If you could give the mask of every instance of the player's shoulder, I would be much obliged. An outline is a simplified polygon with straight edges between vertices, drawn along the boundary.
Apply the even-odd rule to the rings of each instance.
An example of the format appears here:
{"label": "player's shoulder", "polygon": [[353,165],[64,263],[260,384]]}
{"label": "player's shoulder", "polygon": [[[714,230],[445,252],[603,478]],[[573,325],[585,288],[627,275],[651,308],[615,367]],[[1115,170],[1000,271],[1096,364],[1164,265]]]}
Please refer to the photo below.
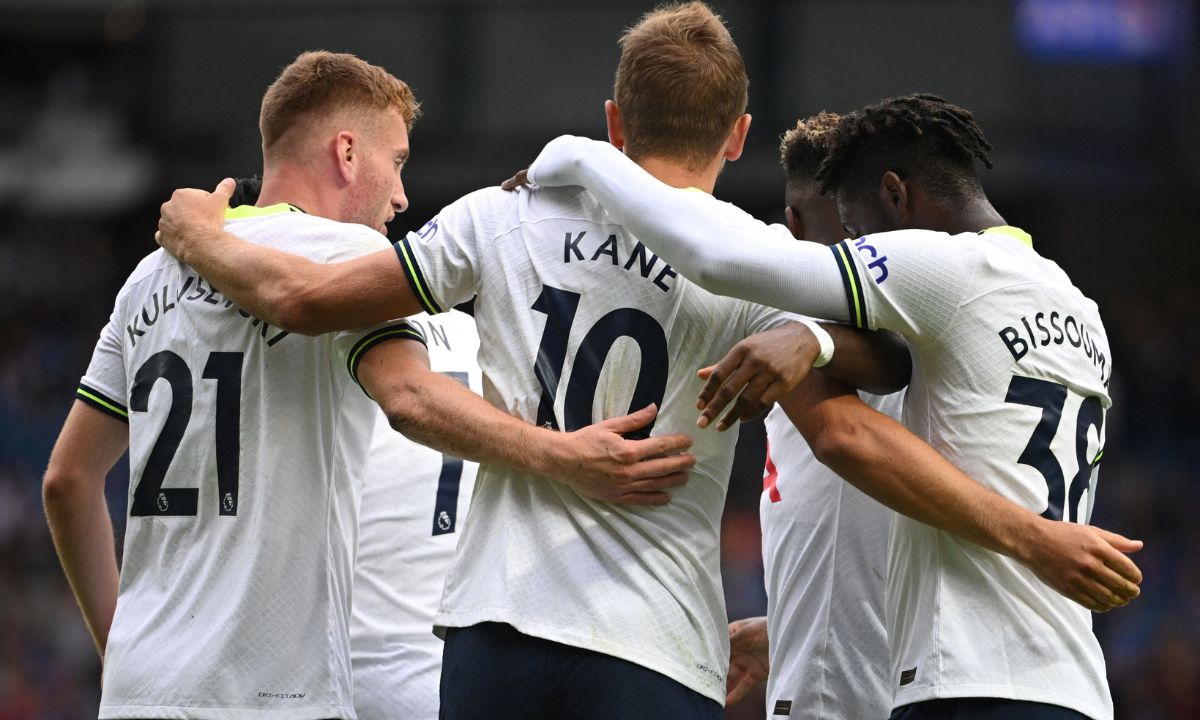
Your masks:
{"label": "player's shoulder", "polygon": [[390,247],[390,242],[379,232],[362,224],[342,222],[300,212],[284,212],[270,215],[227,220],[226,227],[228,231],[248,241],[305,257],[316,262],[324,263],[348,260]]}
{"label": "player's shoulder", "polygon": [[127,294],[143,283],[151,281],[165,272],[182,268],[182,264],[162,248],[158,248],[142,258],[127,278],[118,294],[118,299]]}
{"label": "player's shoulder", "polygon": [[526,223],[536,222],[551,219],[592,222],[608,224],[618,224],[611,220],[597,198],[590,191],[578,186],[550,187],[536,186],[523,192],[520,206],[521,220]]}

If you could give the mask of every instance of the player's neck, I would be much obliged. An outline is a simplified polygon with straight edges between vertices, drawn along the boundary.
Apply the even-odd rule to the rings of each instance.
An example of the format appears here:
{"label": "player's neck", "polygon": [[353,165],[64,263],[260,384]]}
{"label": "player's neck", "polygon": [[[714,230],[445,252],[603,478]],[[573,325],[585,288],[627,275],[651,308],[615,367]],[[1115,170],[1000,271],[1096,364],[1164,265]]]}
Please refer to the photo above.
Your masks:
{"label": "player's neck", "polygon": [[698,171],[689,169],[678,161],[657,157],[644,157],[634,161],[641,167],[657,179],[670,186],[677,188],[696,188],[707,193],[712,194],[718,176],[723,165],[720,161],[716,162],[708,168]]}
{"label": "player's neck", "polygon": [[972,233],[1007,224],[1003,217],[999,214],[985,197],[965,204],[948,207],[931,204],[928,208],[932,215],[914,223],[910,226],[933,229],[950,234]]}
{"label": "player's neck", "polygon": [[979,232],[986,229],[1007,224],[1004,219],[985,197],[967,207],[953,218],[950,224],[954,226],[948,231],[952,234],[968,232]]}
{"label": "player's neck", "polygon": [[286,203],[294,206],[309,214],[332,219],[337,219],[330,214],[331,207],[322,199],[323,195],[310,175],[302,170],[286,164],[281,164],[264,170],[261,192],[256,203],[259,208],[282,203]]}

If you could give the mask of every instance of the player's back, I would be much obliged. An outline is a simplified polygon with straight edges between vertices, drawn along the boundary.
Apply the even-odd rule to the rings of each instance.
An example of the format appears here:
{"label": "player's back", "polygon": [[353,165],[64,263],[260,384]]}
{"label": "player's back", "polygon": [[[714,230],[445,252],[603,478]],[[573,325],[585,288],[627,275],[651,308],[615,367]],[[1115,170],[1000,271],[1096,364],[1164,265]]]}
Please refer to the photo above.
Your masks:
{"label": "player's back", "polygon": [[[1077,289],[1058,265],[1037,255],[1027,234],[1008,226],[974,234],[949,235],[920,231],[885,233],[858,240],[861,257],[872,256],[861,244],[875,244],[875,257],[885,257],[887,269],[873,267],[872,324],[896,328],[906,323],[898,315],[912,308],[914,373],[905,408],[905,422],[964,472],[1021,505],[1056,520],[1087,523],[1095,493],[1095,467],[1102,452],[1112,358],[1097,306]],[[1091,613],[1053,591],[1018,562],[899,516],[894,526],[888,588],[888,609],[898,704],[936,697],[977,696],[1011,697],[1068,706],[1095,717],[1112,717],[1102,653],[1091,630]]]}
{"label": "player's back", "polygon": [[[473,491],[478,466],[411,441],[392,429],[384,416],[377,421],[365,470],[354,581],[354,598],[350,638],[355,691],[354,701],[359,720],[381,720],[400,717],[410,720],[433,720],[439,716],[438,690],[443,642],[432,634],[433,620]],[[476,356],[480,342],[472,319],[464,313],[453,312],[431,317],[423,315],[408,319],[426,335],[431,369],[448,375],[480,393],[482,380]]]}
{"label": "player's back", "polygon": [[[860,491],[817,460],[810,447],[780,406],[774,407],[764,421],[769,445],[760,512],[770,651],[770,672],[767,682],[767,710],[770,715],[796,714],[816,719],[885,717],[890,711],[892,696],[888,641],[884,618],[884,589],[892,511]],[[902,414],[904,392],[883,396],[859,393],[869,406],[897,420]]]}
{"label": "player's back", "polygon": [[[347,629],[358,485],[376,409],[346,371],[355,337],[351,332],[312,338],[289,334],[246,315],[186,266],[159,250],[145,259],[125,284],[102,342],[115,341],[118,362],[104,370],[95,358],[83,385],[107,395],[126,391],[130,431],[130,505],[117,609],[108,644],[101,717],[175,717],[184,708],[198,717],[352,718]],[[343,225],[278,206],[271,209],[238,209],[246,218],[229,221],[226,228],[244,238],[323,261],[349,257],[386,245],[381,237],[363,227]]]}
{"label": "player's back", "polygon": [[702,385],[695,371],[719,360],[738,339],[786,320],[785,314],[704,292],[681,277],[609,217],[590,194],[578,189],[533,190],[510,194],[490,188],[473,194],[448,207],[420,233],[402,241],[400,251],[420,269],[409,274],[436,305],[454,304],[477,292],[475,312],[480,334],[485,396],[494,404],[525,420],[568,431],[656,403],[660,409],[653,432],[693,434],[697,463],[686,485],[673,491],[671,504],[657,508],[620,506],[588,501],[562,485],[488,466],[481,467],[470,524],[463,537],[438,618],[442,625],[464,626],[486,621],[507,622],[526,634],[617,656],[651,668],[719,702],[724,696],[727,638],[718,564],[718,532],[736,434],[695,430],[695,400]]}

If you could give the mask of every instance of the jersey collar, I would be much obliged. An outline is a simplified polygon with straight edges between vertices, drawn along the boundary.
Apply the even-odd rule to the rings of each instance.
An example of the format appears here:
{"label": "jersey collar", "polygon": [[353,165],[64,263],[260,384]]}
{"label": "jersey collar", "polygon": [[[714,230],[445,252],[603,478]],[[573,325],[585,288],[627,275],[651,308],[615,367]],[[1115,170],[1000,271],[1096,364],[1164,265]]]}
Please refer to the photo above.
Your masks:
{"label": "jersey collar", "polygon": [[1003,234],[1007,235],[1016,239],[1026,246],[1032,249],[1033,243],[1031,235],[1025,231],[1014,226],[1006,225],[1001,225],[988,228],[979,233],[991,232]]}
{"label": "jersey collar", "polygon": [[295,212],[304,213],[304,211],[293,205],[286,203],[278,203],[268,206],[262,207],[258,207],[250,205],[243,205],[227,209],[225,213],[225,220],[252,218],[253,217],[261,217],[289,212]]}

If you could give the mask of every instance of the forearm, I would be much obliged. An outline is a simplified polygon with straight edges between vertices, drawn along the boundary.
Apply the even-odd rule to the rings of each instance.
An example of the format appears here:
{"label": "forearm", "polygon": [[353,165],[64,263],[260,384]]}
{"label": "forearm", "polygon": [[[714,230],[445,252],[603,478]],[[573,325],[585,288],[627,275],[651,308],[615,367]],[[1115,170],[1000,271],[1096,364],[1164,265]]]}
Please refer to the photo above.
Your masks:
{"label": "forearm", "polygon": [[476,462],[505,467],[533,474],[555,478],[567,462],[562,444],[565,434],[527,423],[497,408],[459,383],[441,374],[430,372],[417,378],[410,375],[397,381],[389,390],[391,397],[377,397],[393,428],[412,440],[449,455]]}
{"label": "forearm", "polygon": [[[104,480],[102,476],[47,485],[44,490],[45,509],[54,545],[68,581],[81,609],[85,622],[101,656],[103,657],[116,603],[118,587],[118,572],[112,527],[102,490]],[[85,491],[84,488],[99,488],[100,492]]]}
{"label": "forearm", "polygon": [[780,403],[813,449],[819,460],[866,494],[899,513],[996,552],[1023,560],[1023,553],[1035,533],[1038,516],[971,479],[900,424],[865,405],[855,394],[836,389],[836,381],[815,374]]}
{"label": "forearm", "polygon": [[819,244],[789,240],[735,207],[718,201],[703,193],[670,188],[643,170],[610,145],[576,138],[558,139],[548,147],[530,169],[530,181],[550,185],[582,185],[596,196],[609,214],[681,274],[710,292],[739,298],[811,316],[837,320],[850,319],[840,274],[829,249]]}
{"label": "forearm", "polygon": [[883,395],[898,391],[908,385],[911,375],[912,361],[908,346],[900,336],[887,331],[860,331],[841,325],[821,323],[833,339],[835,350],[832,362],[817,370],[848,385],[869,393]]}
{"label": "forearm", "polygon": [[340,328],[330,324],[327,318],[314,318],[312,308],[306,305],[306,299],[325,284],[321,266],[305,258],[247,242],[223,230],[194,229],[192,238],[178,249],[178,259],[190,266],[224,295],[253,316],[289,331],[313,335]]}

